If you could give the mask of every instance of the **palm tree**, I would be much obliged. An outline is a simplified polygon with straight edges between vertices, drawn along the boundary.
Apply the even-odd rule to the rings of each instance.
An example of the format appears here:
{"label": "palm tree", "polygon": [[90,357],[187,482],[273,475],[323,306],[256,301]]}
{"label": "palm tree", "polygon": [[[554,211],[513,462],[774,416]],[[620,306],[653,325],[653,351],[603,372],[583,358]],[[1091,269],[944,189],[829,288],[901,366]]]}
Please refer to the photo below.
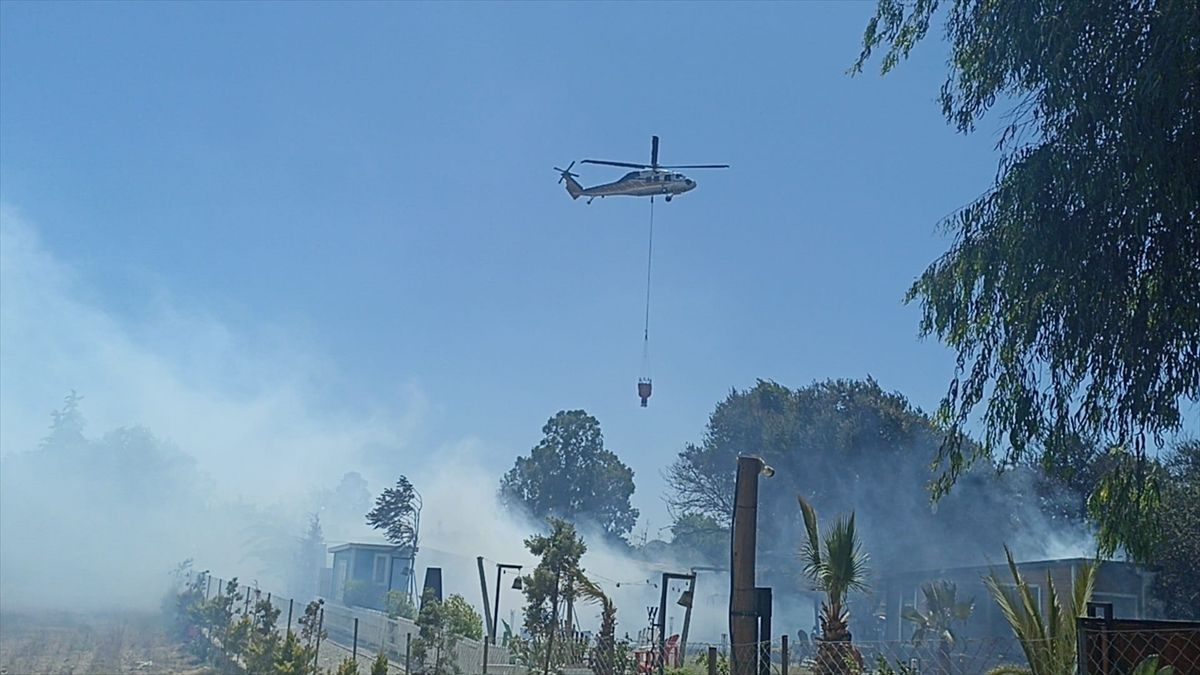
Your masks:
{"label": "palm tree", "polygon": [[594,669],[595,675],[612,675],[616,670],[614,661],[615,655],[615,643],[616,609],[613,602],[596,583],[580,573],[576,578],[575,587],[576,593],[583,599],[600,604],[601,608],[601,623],[596,642],[596,665]]}
{"label": "palm tree", "polygon": [[1028,668],[1006,666],[993,670],[993,673],[1027,673],[1031,675],[1057,675],[1075,672],[1077,659],[1076,618],[1090,599],[1094,583],[1096,566],[1092,564],[1084,566],[1074,582],[1070,605],[1064,608],[1048,571],[1046,581],[1047,610],[1044,614],[1028,584],[1019,572],[1010,550],[1004,547],[1012,581],[1011,585],[1004,581],[994,572],[983,580],[1019,641],[1028,662]]}
{"label": "palm tree", "polygon": [[819,618],[821,633],[818,643],[818,674],[840,674],[849,672],[853,668],[862,669],[862,656],[850,643],[852,638],[848,627],[849,615],[845,602],[849,591],[866,591],[867,557],[856,534],[854,513],[840,517],[823,533],[819,532],[817,517],[814,508],[802,497],[798,497],[807,534],[807,540],[803,545],[804,572],[815,584],[816,589],[824,593]]}
{"label": "palm tree", "polygon": [[943,675],[949,675],[951,668],[950,652],[956,640],[953,628],[953,623],[967,620],[974,609],[974,599],[962,602],[957,601],[957,588],[955,583],[943,580],[939,580],[922,585],[922,590],[925,600],[925,612],[912,607],[905,607],[902,613],[902,618],[916,625],[912,639],[914,643],[920,643],[927,639],[938,639],[940,670]]}

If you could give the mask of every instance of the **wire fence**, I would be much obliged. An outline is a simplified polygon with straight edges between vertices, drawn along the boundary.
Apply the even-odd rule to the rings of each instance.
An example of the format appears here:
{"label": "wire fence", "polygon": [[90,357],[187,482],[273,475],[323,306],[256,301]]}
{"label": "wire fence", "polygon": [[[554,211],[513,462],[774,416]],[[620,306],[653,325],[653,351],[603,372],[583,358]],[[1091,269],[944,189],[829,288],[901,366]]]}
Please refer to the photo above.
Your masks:
{"label": "wire fence", "polygon": [[1156,668],[1172,667],[1177,675],[1200,674],[1200,623],[1188,622],[1105,619],[1080,618],[1078,622],[1079,668],[1081,675],[1120,675],[1133,672],[1141,664],[1153,658]]}
{"label": "wire fence", "polygon": [[[661,672],[672,675],[738,675],[730,664],[732,658],[753,663],[753,675],[985,675],[1002,666],[1028,668],[1028,652],[1051,651],[1062,654],[1062,643],[1023,643],[1011,637],[949,640],[825,642],[819,639],[798,641],[785,637],[748,645],[696,642],[681,646],[678,635],[659,640],[655,634],[633,641],[612,639],[581,631],[556,632],[553,637],[515,638],[499,646],[464,637],[448,642],[450,654],[414,650],[421,631],[415,622],[374,610],[322,602],[318,617],[316,663],[332,673],[348,657],[358,662],[363,673],[378,653],[386,654],[391,673],[435,675],[650,675]],[[1172,667],[1175,675],[1200,675],[1200,623],[1186,622],[1079,618],[1075,653],[1066,655],[1078,675],[1158,674],[1157,669]],[[266,599],[278,613],[274,628],[279,632],[298,631],[298,621],[309,602],[274,594],[255,587],[238,585],[235,613],[247,616],[256,603]],[[222,579],[209,579],[204,600],[229,590]]]}
{"label": "wire fence", "polygon": [[[322,599],[319,614],[316,661],[322,669],[333,670],[348,657],[361,664],[368,663],[381,652],[387,656],[390,673],[430,673],[436,670],[445,670],[466,675],[489,673],[497,675],[519,675],[523,672],[506,647],[489,644],[486,650],[482,641],[461,637],[452,641],[449,654],[439,654],[435,649],[421,658],[414,650],[414,642],[419,639],[420,629],[414,621],[401,617],[392,617],[376,610],[330,603]],[[233,608],[242,616],[251,612],[255,604],[265,599],[279,612],[275,628],[282,633],[298,630],[297,623],[309,601],[279,595],[254,586],[239,585],[236,592],[240,599],[240,605]],[[206,585],[205,600],[226,591],[226,580],[212,577]],[[484,668],[485,650],[488,665]]]}

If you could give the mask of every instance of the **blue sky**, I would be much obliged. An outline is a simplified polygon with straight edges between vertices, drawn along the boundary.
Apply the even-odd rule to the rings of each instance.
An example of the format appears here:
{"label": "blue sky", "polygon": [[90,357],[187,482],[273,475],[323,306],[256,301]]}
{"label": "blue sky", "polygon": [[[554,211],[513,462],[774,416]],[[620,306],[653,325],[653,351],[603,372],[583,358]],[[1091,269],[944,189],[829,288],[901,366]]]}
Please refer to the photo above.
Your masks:
{"label": "blue sky", "polygon": [[[948,245],[935,222],[985,189],[997,166],[991,127],[964,137],[945,124],[935,98],[945,70],[945,46],[931,39],[892,75],[847,76],[874,3],[195,4],[5,3],[0,6],[0,196],[36,252],[68,280],[73,308],[103,317],[104,329],[185,382],[197,379],[232,399],[281,381],[300,384],[306,403],[265,409],[264,417],[319,410],[343,423],[394,417],[410,461],[425,462],[464,443],[496,478],[540,439],[540,426],[559,409],[583,408],[600,418],[608,443],[637,473],[639,505],[652,529],[667,524],[660,474],[686,442],[700,440],[709,412],[730,391],[766,377],[796,387],[824,378],[872,376],[927,409],[936,405],[954,365],[947,349],[917,339],[918,310],[900,302],[910,281]],[[655,393],[647,409],[638,408],[648,203],[642,198],[571,202],[551,167],[587,157],[646,162],[651,134],[660,135],[664,163],[730,162],[732,170],[692,172],[700,188],[656,209],[651,348]],[[78,348],[20,339],[15,328],[4,337],[6,427],[24,410],[49,411],[72,386],[84,391],[98,424],[146,423],[184,448],[202,445],[173,414],[113,403],[121,389],[73,371]],[[585,185],[614,179],[622,170],[577,166]],[[348,470],[361,459],[353,449],[344,452]]]}

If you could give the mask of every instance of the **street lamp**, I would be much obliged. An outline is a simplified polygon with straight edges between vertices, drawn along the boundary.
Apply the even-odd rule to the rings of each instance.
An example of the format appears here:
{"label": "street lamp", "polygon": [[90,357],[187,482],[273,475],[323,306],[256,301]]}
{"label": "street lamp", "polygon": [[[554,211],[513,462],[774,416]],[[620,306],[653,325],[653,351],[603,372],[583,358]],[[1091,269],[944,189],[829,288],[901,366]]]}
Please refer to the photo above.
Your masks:
{"label": "street lamp", "polygon": [[[685,574],[663,572],[662,578],[659,611],[657,616],[658,630],[658,665],[659,675],[663,675],[665,668],[665,655],[667,596],[668,585],[671,580],[690,580],[694,587],[695,573]],[[693,593],[686,590],[677,603],[686,607],[690,613],[691,600]]]}
{"label": "street lamp", "polygon": [[[498,625],[500,590],[502,581],[502,576],[505,570],[519,571],[523,567],[520,565],[497,563],[497,577],[495,591],[495,599],[493,610],[492,632],[491,637],[493,644],[495,643]],[[512,588],[516,590],[521,590],[522,586],[521,578],[518,574],[513,583]]]}
{"label": "street lamp", "polygon": [[[490,635],[486,635],[483,642],[483,657],[482,672],[486,675],[488,666],[489,643],[495,644],[498,625],[500,590],[503,574],[505,570],[519,571],[522,567],[521,565],[497,563],[497,568],[495,592],[495,599],[493,605],[493,614],[490,624]],[[521,590],[521,578],[518,574],[511,587],[516,590]],[[482,557],[480,558],[480,575],[483,579]],[[486,605],[486,595],[483,603]]]}

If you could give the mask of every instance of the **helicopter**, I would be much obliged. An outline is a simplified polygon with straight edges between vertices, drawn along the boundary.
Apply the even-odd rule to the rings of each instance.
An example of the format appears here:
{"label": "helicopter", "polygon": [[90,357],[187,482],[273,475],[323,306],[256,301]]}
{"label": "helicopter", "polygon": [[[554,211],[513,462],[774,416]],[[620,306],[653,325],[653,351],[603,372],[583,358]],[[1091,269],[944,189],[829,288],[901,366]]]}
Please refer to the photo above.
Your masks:
{"label": "helicopter", "polygon": [[559,183],[566,182],[566,189],[572,198],[587,197],[589,205],[596,197],[617,196],[648,196],[665,195],[665,200],[670,202],[674,196],[695,189],[696,182],[674,169],[708,169],[729,168],[728,164],[686,165],[663,166],[658,164],[659,138],[655,134],[652,138],[651,165],[601,160],[584,159],[579,163],[615,166],[637,169],[626,174],[616,181],[585,188],[575,180],[580,176],[570,171],[576,162],[572,161],[566,169],[553,168],[560,173]]}

